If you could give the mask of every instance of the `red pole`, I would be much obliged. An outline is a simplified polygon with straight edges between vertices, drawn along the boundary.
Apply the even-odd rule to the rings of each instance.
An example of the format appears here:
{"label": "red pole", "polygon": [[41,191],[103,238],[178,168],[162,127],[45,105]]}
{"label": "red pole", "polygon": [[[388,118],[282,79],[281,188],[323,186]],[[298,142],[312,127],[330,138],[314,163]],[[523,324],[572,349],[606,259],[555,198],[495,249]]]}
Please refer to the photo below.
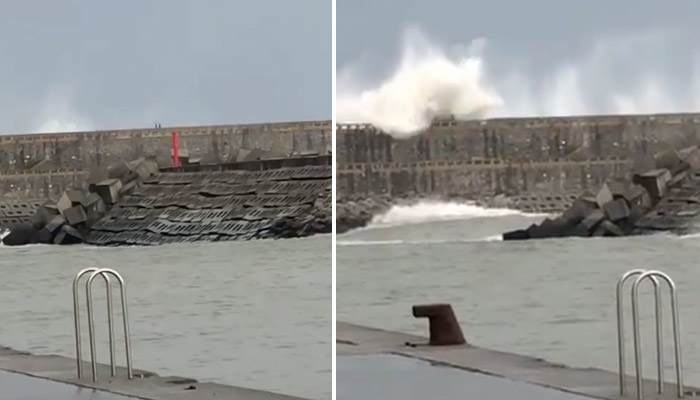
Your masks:
{"label": "red pole", "polygon": [[173,152],[174,165],[175,167],[179,167],[180,165],[179,152],[179,136],[177,132],[173,132],[172,134]]}

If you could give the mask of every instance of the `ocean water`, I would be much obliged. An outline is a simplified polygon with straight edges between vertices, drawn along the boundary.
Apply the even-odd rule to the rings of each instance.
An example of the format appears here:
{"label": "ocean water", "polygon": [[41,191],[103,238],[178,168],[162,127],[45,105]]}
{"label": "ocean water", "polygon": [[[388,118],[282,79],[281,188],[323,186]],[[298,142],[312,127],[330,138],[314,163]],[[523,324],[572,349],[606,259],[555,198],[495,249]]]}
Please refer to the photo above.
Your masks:
{"label": "ocean water", "polygon": [[[331,399],[331,329],[332,325],[331,286],[331,235],[321,235],[303,239],[184,244],[149,247],[100,248],[84,246],[29,246],[20,248],[0,247],[0,344],[39,354],[58,354],[75,358],[72,295],[72,282],[78,270],[96,266],[115,268],[126,280],[134,368],[154,371],[162,376],[175,375],[317,399]],[[98,279],[94,286],[98,361],[109,363],[104,284]],[[115,290],[117,365],[125,365],[119,296]],[[87,324],[83,319],[83,359],[89,360]],[[82,318],[86,316],[84,286],[81,287]],[[84,366],[89,372],[89,361]]]}
{"label": "ocean water", "polygon": [[[525,227],[544,218],[540,215],[534,216],[506,210],[487,210],[466,204],[425,203],[393,211],[376,219],[370,227],[340,235],[337,239],[337,290],[338,320],[427,336],[427,322],[410,316],[413,304],[444,302],[452,304],[469,342],[479,346],[540,357],[573,366],[596,367],[617,371],[616,284],[623,272],[635,268],[658,269],[668,273],[678,286],[684,370],[687,384],[700,385],[700,347],[694,339],[700,335],[700,321],[695,319],[696,304],[700,303],[700,291],[694,289],[700,282],[700,235],[674,236],[663,234],[640,237],[616,238],[580,238],[514,242],[500,241],[501,232]],[[642,339],[645,376],[652,378],[656,376],[653,317],[653,293],[648,283],[641,288]],[[664,343],[666,377],[673,380],[673,348],[668,290],[664,289]],[[633,372],[630,301],[628,286],[624,293],[629,373]]]}

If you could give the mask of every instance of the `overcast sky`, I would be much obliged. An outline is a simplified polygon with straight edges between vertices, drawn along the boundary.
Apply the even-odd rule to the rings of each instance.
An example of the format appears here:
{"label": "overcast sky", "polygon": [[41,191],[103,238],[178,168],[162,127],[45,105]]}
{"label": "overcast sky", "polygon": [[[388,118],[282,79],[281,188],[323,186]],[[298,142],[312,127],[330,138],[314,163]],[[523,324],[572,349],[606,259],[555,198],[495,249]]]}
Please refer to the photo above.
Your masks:
{"label": "overcast sky", "polygon": [[2,1],[0,9],[0,133],[23,132],[45,129],[104,129],[153,126],[156,120],[163,125],[236,123],[322,119],[331,119],[332,45],[331,0],[171,0],[165,1],[143,0],[102,1],[78,0]]}
{"label": "overcast sky", "polygon": [[354,80],[364,84],[363,89],[373,88],[390,76],[401,56],[403,33],[408,26],[418,27],[431,42],[449,52],[464,51],[477,39],[486,39],[481,53],[485,72],[506,103],[505,113],[522,114],[534,113],[633,112],[696,110],[700,105],[700,41],[700,25],[696,22],[700,11],[700,2],[687,0],[673,2],[588,0],[584,2],[553,0],[513,1],[509,0],[337,0],[337,72],[353,70]]}

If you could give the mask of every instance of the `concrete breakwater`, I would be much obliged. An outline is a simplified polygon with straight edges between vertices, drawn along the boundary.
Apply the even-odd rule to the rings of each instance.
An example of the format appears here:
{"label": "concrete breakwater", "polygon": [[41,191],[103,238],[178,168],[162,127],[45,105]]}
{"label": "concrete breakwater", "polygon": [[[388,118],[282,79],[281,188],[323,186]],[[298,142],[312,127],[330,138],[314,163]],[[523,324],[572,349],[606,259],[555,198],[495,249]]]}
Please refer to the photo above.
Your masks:
{"label": "concrete breakwater", "polygon": [[[209,241],[296,237],[331,232],[331,191],[332,173],[328,156],[323,157],[261,161],[254,163],[198,166],[200,172],[160,172],[155,159],[142,159],[114,164],[107,170],[106,179],[90,184],[87,191],[72,189],[66,190],[57,201],[45,201],[28,221],[17,219],[2,243],[9,245],[21,245],[33,243],[116,245],[149,245],[178,242]],[[274,168],[281,163],[292,167]]]}
{"label": "concrete breakwater", "polygon": [[[372,126],[365,124],[342,124],[337,126],[337,178],[338,228],[363,226],[384,207],[375,207],[375,203],[393,202],[424,198],[440,200],[471,201],[484,206],[511,208],[532,213],[560,213],[568,209],[581,194],[589,190],[595,192],[607,181],[630,180],[635,173],[645,172],[654,168],[654,155],[672,148],[679,149],[694,145],[700,141],[700,114],[664,114],[660,115],[623,115],[500,119],[473,121],[437,120],[426,131],[407,139],[396,139]],[[374,199],[368,204],[359,199]]]}
{"label": "concrete breakwater", "polygon": [[332,129],[331,121],[313,121],[205,126],[186,126],[45,134],[0,134],[0,195],[3,201],[26,201],[40,199],[59,198],[66,189],[87,189],[87,184],[94,174],[124,160],[133,160],[141,158],[153,158],[161,168],[173,167],[173,132],[179,135],[179,155],[194,164],[213,165],[252,162],[262,159],[281,159],[294,158],[304,155],[327,155],[331,153]]}
{"label": "concrete breakwater", "polygon": [[147,180],[131,194],[118,203],[102,219],[92,226],[86,242],[97,245],[147,245],[178,242],[244,240],[268,238],[283,238],[307,236],[318,233],[330,233],[332,228],[332,208],[331,203],[332,171],[330,166],[310,166],[297,168],[286,168],[263,171],[234,171],[162,174]]}
{"label": "concrete breakwater", "polygon": [[596,190],[606,181],[613,179],[630,179],[633,173],[649,170],[655,154],[670,148],[684,148],[700,142],[700,114],[665,114],[661,115],[623,115],[501,119],[470,121],[438,120],[424,132],[407,139],[396,139],[372,126],[364,124],[342,124],[337,126],[337,198],[342,201],[349,196],[383,196],[400,197],[409,195],[476,200],[502,195],[511,198],[537,196],[548,197],[578,195],[587,190]]}
{"label": "concrete breakwater", "polygon": [[528,228],[505,233],[503,240],[514,240],[563,237],[572,236],[582,237],[597,236],[621,236],[659,231],[668,231],[676,233],[687,233],[700,229],[698,222],[700,215],[700,150],[696,145],[677,151],[673,149],[656,154],[654,169],[634,175],[630,181],[622,180],[610,181],[603,184],[597,192],[586,191],[574,201],[572,205],[556,218],[548,218],[539,224],[533,224]]}

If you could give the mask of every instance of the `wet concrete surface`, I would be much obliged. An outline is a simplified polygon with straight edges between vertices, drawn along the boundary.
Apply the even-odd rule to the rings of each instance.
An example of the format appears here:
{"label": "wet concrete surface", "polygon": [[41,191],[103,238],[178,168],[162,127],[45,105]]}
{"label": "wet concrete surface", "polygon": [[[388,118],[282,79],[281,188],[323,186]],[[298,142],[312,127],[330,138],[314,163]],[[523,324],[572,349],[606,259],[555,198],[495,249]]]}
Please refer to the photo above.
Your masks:
{"label": "wet concrete surface", "polygon": [[[98,381],[93,383],[89,363],[84,364],[86,376],[78,380],[76,361],[67,357],[36,355],[0,346],[0,399],[17,400],[49,399],[56,400],[71,399],[84,400],[120,400],[128,398],[147,400],[193,400],[216,399],[265,400],[303,400],[299,398],[257,390],[197,381],[193,379],[180,377],[163,377],[151,372],[134,370],[134,379],[128,380],[125,368],[118,367],[114,377],[110,376],[110,365],[98,364]],[[5,392],[8,386],[12,392]]]}
{"label": "wet concrete surface", "polygon": [[[590,398],[613,400],[620,399],[618,373],[594,368],[575,368],[553,363],[537,358],[481,348],[469,345],[445,346],[427,346],[427,338],[360,326],[337,321],[338,400],[368,400],[390,398],[424,399],[428,398],[436,400],[500,398],[505,400],[538,398],[556,400]],[[646,399],[676,399],[677,395],[675,383],[666,382],[663,395],[656,395],[656,381],[644,379],[644,394]],[[634,377],[628,376],[627,381],[628,399],[636,398]],[[697,398],[699,392],[697,388],[685,387],[685,398]]]}
{"label": "wet concrete surface", "polygon": [[337,399],[344,400],[395,399],[412,400],[439,399],[444,400],[486,399],[517,400],[584,400],[589,398],[544,387],[447,367],[435,366],[425,361],[394,355],[376,355],[341,356],[337,358]]}
{"label": "wet concrete surface", "polygon": [[16,400],[44,400],[48,399],[57,400],[123,400],[134,399],[134,397],[127,397],[119,395],[52,381],[44,379],[39,379],[24,375],[4,371],[0,371],[0,385],[2,398]]}

